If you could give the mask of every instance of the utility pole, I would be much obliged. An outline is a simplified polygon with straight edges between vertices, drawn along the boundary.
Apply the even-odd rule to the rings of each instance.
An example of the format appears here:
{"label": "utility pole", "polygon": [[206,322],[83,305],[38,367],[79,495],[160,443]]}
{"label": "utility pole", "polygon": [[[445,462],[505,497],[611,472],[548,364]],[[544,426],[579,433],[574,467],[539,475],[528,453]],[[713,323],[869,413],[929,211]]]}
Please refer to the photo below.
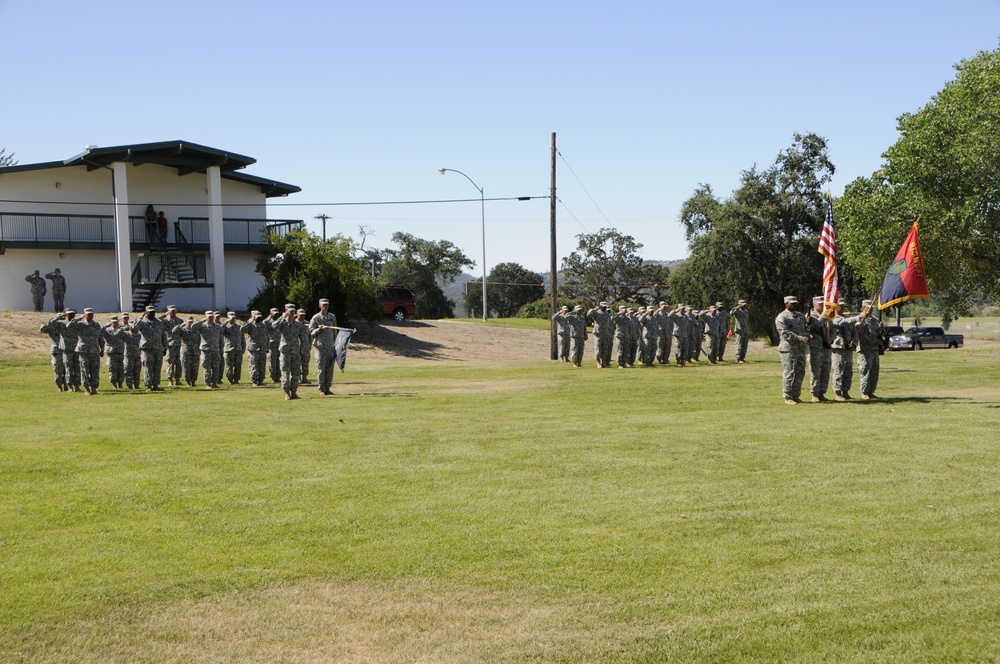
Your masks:
{"label": "utility pole", "polygon": [[551,360],[558,360],[558,355],[556,323],[551,317],[555,315],[558,305],[557,288],[558,290],[557,265],[556,228],[556,133],[552,131],[551,140],[551,180],[550,203],[550,264],[551,286],[551,310],[550,314],[551,328]]}
{"label": "utility pole", "polygon": [[322,221],[322,240],[325,242],[327,238],[326,235],[326,224],[327,220],[333,218],[324,213],[323,214],[317,215],[314,218]]}

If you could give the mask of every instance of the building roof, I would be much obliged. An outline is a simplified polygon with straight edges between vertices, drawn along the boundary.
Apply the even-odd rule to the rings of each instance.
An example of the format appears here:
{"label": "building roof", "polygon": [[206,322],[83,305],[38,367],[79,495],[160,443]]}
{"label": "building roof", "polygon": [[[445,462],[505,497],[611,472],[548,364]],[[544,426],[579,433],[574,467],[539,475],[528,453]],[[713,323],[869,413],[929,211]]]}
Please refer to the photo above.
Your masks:
{"label": "building roof", "polygon": [[16,172],[74,166],[84,166],[89,170],[106,167],[115,162],[131,163],[136,165],[153,164],[175,168],[180,176],[197,172],[205,173],[210,166],[219,166],[223,178],[259,186],[266,197],[282,196],[301,191],[300,187],[244,173],[237,171],[257,162],[254,158],[185,141],[173,141],[106,147],[89,147],[82,153],[61,161],[11,166],[0,168],[0,174],[7,172]]}

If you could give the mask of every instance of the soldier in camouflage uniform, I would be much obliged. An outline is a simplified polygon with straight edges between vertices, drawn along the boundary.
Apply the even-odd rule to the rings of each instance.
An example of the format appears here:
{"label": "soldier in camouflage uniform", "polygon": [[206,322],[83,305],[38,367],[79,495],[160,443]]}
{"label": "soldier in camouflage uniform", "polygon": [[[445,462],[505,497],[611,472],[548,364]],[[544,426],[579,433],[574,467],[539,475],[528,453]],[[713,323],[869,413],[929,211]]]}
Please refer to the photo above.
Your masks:
{"label": "soldier in camouflage uniform", "polygon": [[700,312],[689,305],[686,309],[686,315],[689,321],[688,334],[688,361],[700,362],[700,358],[702,351],[702,346],[704,334],[704,325],[698,316]]}
{"label": "soldier in camouflage uniform", "polygon": [[156,308],[151,305],[145,308],[145,316],[134,323],[133,328],[141,337],[139,344],[144,383],[148,391],[164,391],[160,386],[163,358],[166,353],[167,343],[166,324],[156,317]]}
{"label": "soldier in camouflage uniform", "polygon": [[567,318],[569,314],[569,306],[563,305],[558,312],[551,317],[556,326],[558,341],[558,351],[559,359],[565,362],[569,362],[570,348],[570,327]]}
{"label": "soldier in camouflage uniform", "polygon": [[300,323],[296,318],[296,307],[292,304],[287,304],[284,315],[270,324],[277,331],[280,337],[279,348],[282,385],[286,400],[292,400],[301,398],[297,394],[300,372],[299,363]]}
{"label": "soldier in camouflage uniform", "polygon": [[857,332],[858,344],[858,364],[862,399],[877,399],[875,392],[878,386],[880,367],[881,332],[882,324],[880,320],[870,315],[872,304],[872,300],[864,300],[862,313],[866,313],[870,316],[858,324]]}
{"label": "soldier in camouflage uniform", "polygon": [[181,341],[172,331],[182,325],[183,321],[176,313],[176,305],[169,305],[164,315],[159,318],[164,322],[167,339],[167,353],[165,357],[167,368],[167,376],[168,384],[179,386],[182,379],[183,369],[181,362]]}
{"label": "soldier in camouflage uniform", "polygon": [[628,349],[631,337],[631,326],[627,314],[627,307],[623,306],[619,306],[619,312],[611,316],[614,327],[614,337],[616,341],[617,347],[616,361],[619,368],[626,368],[628,361]]}
{"label": "soldier in camouflage uniform", "polygon": [[866,311],[854,317],[848,317],[844,301],[840,300],[838,304],[838,310],[833,320],[832,368],[835,397],[836,401],[846,401],[851,399],[849,391],[852,387],[854,350],[857,342],[856,333],[856,326],[869,316]]}
{"label": "soldier in camouflage uniform", "polygon": [[810,339],[807,329],[806,318],[797,309],[799,300],[794,296],[786,296],[784,300],[785,308],[775,319],[775,326],[780,340],[779,347],[783,371],[782,376],[782,390],[785,403],[791,405],[800,403],[801,388],[805,372],[806,354]]}
{"label": "soldier in camouflage uniform", "polygon": [[689,320],[686,315],[686,306],[679,303],[676,309],[669,313],[668,317],[672,324],[672,334],[676,365],[682,367],[686,365],[688,356],[688,342],[689,334],[688,330]]}
{"label": "soldier in camouflage uniform", "polygon": [[74,320],[67,323],[67,327],[73,330],[77,335],[76,353],[79,359],[82,383],[85,391],[88,395],[97,395],[99,386],[101,366],[100,361],[104,354],[105,342],[102,332],[102,326],[94,320],[94,313],[92,308],[85,308],[83,318]]}
{"label": "soldier in camouflage uniform", "polygon": [[704,326],[704,333],[707,338],[708,348],[707,352],[709,363],[713,365],[717,364],[717,360],[719,349],[719,338],[721,323],[721,317],[715,305],[711,305],[709,310],[701,312],[699,318]]}
{"label": "soldier in camouflage uniform", "polygon": [[188,316],[181,325],[176,326],[172,332],[181,340],[181,348],[180,352],[183,374],[183,379],[186,385],[192,387],[196,387],[199,371],[201,336],[199,332],[193,328],[194,320],[193,316]]}
{"label": "soldier in camouflage uniform", "polygon": [[215,311],[206,311],[204,319],[193,324],[191,329],[198,333],[200,337],[199,349],[201,354],[201,360],[206,384],[209,389],[217,389],[220,378],[218,372],[221,343],[221,326],[215,323]]}
{"label": "soldier in camouflage uniform", "polygon": [[121,389],[124,379],[124,359],[125,347],[124,330],[120,325],[119,316],[112,316],[109,323],[103,327],[101,333],[105,344],[109,381],[115,389]]}
{"label": "soldier in camouflage uniform", "polygon": [[571,350],[571,360],[575,366],[580,367],[582,363],[585,342],[588,337],[586,319],[583,314],[583,307],[578,304],[567,318],[570,328]]}
{"label": "soldier in camouflage uniform", "polygon": [[123,339],[125,343],[124,372],[125,386],[130,389],[138,389],[140,381],[141,357],[140,345],[141,337],[134,329],[130,321],[130,316],[128,312],[122,312],[121,317],[122,327],[124,331]]}
{"label": "soldier in camouflage uniform", "polygon": [[67,391],[63,354],[60,348],[60,327],[59,322],[55,317],[40,326],[40,332],[44,333],[49,335],[51,342],[51,363],[55,377],[54,381],[60,391]]}
{"label": "soldier in camouflage uniform", "polygon": [[807,318],[807,327],[810,334],[809,353],[810,387],[813,402],[829,401],[825,396],[829,384],[832,356],[832,343],[833,339],[832,324],[830,320],[823,316],[824,308],[824,296],[817,296],[812,299],[813,308]]}
{"label": "soldier in camouflage uniform", "polygon": [[59,332],[59,347],[62,353],[64,369],[64,383],[68,391],[79,392],[81,384],[80,365],[76,350],[78,340],[76,332],[68,327],[68,323],[73,321],[75,316],[74,310],[69,309],[49,321]]}
{"label": "soldier in camouflage uniform", "polygon": [[656,322],[657,335],[656,350],[656,360],[661,364],[665,364],[669,363],[672,341],[672,335],[673,321],[669,316],[667,305],[664,301],[660,301],[658,309],[654,314],[654,318]]}
{"label": "soldier in camouflage uniform", "polygon": [[43,311],[44,307],[44,297],[47,291],[46,283],[39,270],[35,270],[32,274],[25,277],[25,281],[29,282],[34,309],[37,313]]}
{"label": "soldier in camouflage uniform", "polygon": [[251,314],[251,320],[241,326],[241,330],[247,340],[245,346],[249,355],[249,367],[252,384],[256,386],[262,386],[266,374],[267,354],[270,341],[270,333],[264,322],[261,312],[254,310]]}
{"label": "soldier in camouflage uniform", "polygon": [[281,316],[280,310],[276,308],[271,308],[266,327],[270,335],[269,348],[269,371],[270,377],[273,383],[279,383],[281,378],[280,363],[280,353],[279,351],[280,337],[271,324]]}
{"label": "soldier in camouflage uniform", "polygon": [[65,279],[61,274],[60,268],[55,268],[52,272],[45,275],[45,278],[52,281],[52,293],[54,304],[54,311],[58,313],[64,310],[64,302],[66,290],[66,283]]}
{"label": "soldier in camouflage uniform", "polygon": [[602,300],[597,307],[590,309],[587,313],[587,317],[593,323],[593,333],[595,337],[595,358],[599,367],[606,368],[610,366],[614,336],[612,316],[608,310],[608,303]]}
{"label": "soldier in camouflage uniform", "polygon": [[302,309],[298,309],[296,313],[296,320],[301,324],[300,333],[300,351],[299,358],[300,376],[299,385],[305,385],[310,383],[308,377],[312,345],[309,330],[309,321],[306,310]]}
{"label": "soldier in camouflage uniform", "polygon": [[722,302],[716,302],[717,313],[721,319],[719,322],[719,343],[716,360],[720,362],[724,361],[724,357],[727,346],[730,327],[730,323],[727,312]]}
{"label": "soldier in camouflage uniform", "polygon": [[746,307],[746,301],[741,299],[738,303],[737,307],[731,310],[730,315],[735,319],[734,333],[737,337],[737,360],[739,364],[745,364],[750,332],[749,319],[749,313]]}
{"label": "soldier in camouflage uniform", "polygon": [[331,387],[334,375],[336,355],[337,319],[329,310],[329,301],[324,298],[319,301],[320,311],[311,318],[309,325],[309,330],[312,343],[316,350],[316,357],[318,390],[325,395],[331,395]]}
{"label": "soldier in camouflage uniform", "polygon": [[238,385],[241,378],[244,348],[244,340],[241,326],[237,321],[235,312],[227,312],[227,321],[222,326],[223,348],[226,378],[230,385]]}
{"label": "soldier in camouflage uniform", "polygon": [[657,346],[657,320],[654,316],[654,310],[651,306],[644,309],[638,319],[641,325],[640,355],[643,366],[648,367],[654,366]]}

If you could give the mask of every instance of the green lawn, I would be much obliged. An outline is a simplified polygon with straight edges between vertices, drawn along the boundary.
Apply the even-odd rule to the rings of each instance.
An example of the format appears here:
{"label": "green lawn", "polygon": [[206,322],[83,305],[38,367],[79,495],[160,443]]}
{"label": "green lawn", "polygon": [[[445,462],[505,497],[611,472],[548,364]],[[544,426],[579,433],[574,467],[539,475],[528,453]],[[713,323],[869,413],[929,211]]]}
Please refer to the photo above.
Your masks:
{"label": "green lawn", "polygon": [[751,364],[608,370],[544,361],[513,363],[353,361],[328,399],[306,389],[299,402],[284,402],[280,389],[168,390],[164,393],[61,394],[55,390],[45,358],[0,362],[0,396],[4,424],[0,453],[0,661],[120,662],[261,661],[521,661],[598,662],[873,661],[983,662],[1000,661],[1000,348],[886,354],[878,402],[783,405],[777,353],[759,356]]}

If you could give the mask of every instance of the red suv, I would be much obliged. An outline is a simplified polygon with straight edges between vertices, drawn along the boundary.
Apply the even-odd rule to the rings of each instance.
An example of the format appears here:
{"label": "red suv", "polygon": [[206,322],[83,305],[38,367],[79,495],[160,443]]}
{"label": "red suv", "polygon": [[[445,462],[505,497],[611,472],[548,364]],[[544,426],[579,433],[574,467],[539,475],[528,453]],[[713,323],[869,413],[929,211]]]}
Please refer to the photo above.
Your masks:
{"label": "red suv", "polygon": [[384,314],[398,321],[402,321],[416,313],[416,305],[414,297],[411,291],[405,288],[396,286],[388,286],[380,290],[379,299]]}

